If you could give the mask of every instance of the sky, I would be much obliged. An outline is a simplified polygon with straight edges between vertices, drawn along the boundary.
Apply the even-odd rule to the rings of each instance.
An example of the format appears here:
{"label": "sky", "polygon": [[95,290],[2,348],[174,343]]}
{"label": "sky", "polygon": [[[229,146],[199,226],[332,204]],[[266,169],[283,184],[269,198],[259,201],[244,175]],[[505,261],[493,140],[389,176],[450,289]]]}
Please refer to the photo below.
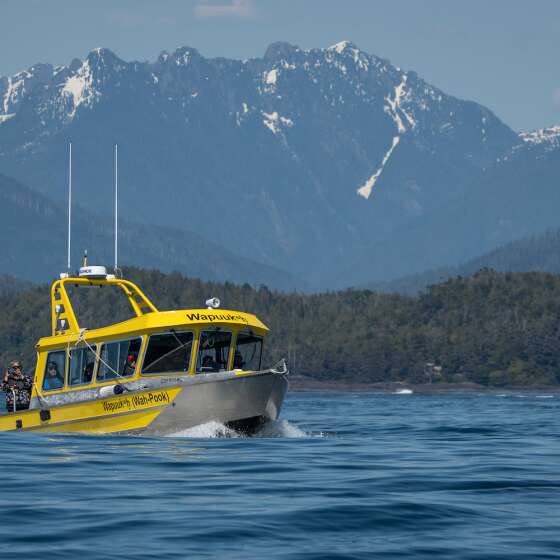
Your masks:
{"label": "sky", "polygon": [[560,28],[560,0],[168,0],[0,0],[0,76],[9,75],[38,63],[67,64],[74,58],[83,58],[95,47],[108,47],[125,60],[154,60],[162,50],[172,51],[181,46],[195,47],[206,57],[248,58],[262,56],[270,43],[281,39],[305,48],[322,48],[343,40],[350,40],[363,50],[389,60],[403,69],[416,71],[421,77],[450,94],[484,104],[515,131],[530,130],[560,123],[560,67],[558,63]]}

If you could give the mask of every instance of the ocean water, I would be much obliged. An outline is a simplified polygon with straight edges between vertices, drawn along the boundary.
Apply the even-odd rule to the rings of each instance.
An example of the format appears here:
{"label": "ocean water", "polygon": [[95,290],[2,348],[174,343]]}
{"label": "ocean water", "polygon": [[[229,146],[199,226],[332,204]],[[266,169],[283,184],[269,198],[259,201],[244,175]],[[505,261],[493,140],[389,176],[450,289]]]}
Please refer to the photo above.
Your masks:
{"label": "ocean water", "polygon": [[244,438],[216,423],[177,433],[172,437],[48,435],[25,433],[0,433],[0,558],[145,559],[198,558],[251,559],[353,559],[392,558],[515,559],[560,558],[560,394],[469,395],[355,394],[289,393],[282,419],[255,438]]}

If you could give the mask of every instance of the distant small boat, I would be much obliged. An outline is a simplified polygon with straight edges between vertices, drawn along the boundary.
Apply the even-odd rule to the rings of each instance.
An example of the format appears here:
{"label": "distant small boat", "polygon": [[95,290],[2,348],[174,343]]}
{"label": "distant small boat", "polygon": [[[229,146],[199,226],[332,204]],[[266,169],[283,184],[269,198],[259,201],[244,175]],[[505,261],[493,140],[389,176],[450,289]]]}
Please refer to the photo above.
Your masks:
{"label": "distant small boat", "polygon": [[400,394],[404,395],[413,394],[413,390],[406,388],[401,388],[403,389],[398,389],[392,394]]}

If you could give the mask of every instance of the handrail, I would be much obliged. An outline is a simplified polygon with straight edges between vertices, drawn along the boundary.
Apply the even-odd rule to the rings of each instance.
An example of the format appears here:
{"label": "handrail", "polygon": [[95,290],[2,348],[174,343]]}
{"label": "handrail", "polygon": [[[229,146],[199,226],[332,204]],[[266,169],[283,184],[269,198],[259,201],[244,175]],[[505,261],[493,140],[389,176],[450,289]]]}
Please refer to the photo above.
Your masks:
{"label": "handrail", "polygon": [[158,312],[156,307],[140,288],[130,281],[118,278],[110,279],[94,279],[79,277],[67,277],[54,281],[51,290],[51,302],[52,336],[67,334],[79,334],[81,330],[65,285],[104,286],[117,286],[123,290],[135,315],[139,317],[147,313]]}

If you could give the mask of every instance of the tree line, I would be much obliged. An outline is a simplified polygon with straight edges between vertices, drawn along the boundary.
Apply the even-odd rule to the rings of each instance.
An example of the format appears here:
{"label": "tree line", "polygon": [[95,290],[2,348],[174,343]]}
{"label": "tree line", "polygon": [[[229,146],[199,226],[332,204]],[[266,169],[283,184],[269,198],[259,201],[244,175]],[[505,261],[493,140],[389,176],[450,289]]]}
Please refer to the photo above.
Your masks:
{"label": "tree line", "polygon": [[[501,273],[485,268],[469,278],[459,277],[431,286],[415,297],[353,289],[319,294],[276,293],[265,287],[209,282],[188,278],[178,273],[165,274],[157,271],[127,268],[124,276],[137,283],[160,309],[201,308],[210,296],[219,296],[225,309],[253,312],[270,327],[271,333],[265,344],[264,362],[271,365],[281,358],[289,358],[295,373],[318,379],[362,383],[403,381],[423,384],[429,377],[434,382],[473,382],[487,386],[538,386],[560,384],[560,276],[546,273]],[[3,367],[10,359],[23,358],[28,372],[32,371],[35,359],[34,345],[37,339],[50,333],[50,314],[49,285],[28,287],[23,291],[0,288],[1,319],[0,324],[0,360]],[[129,314],[123,297],[108,288],[79,288],[72,294],[81,326],[92,328],[125,319]]]}

